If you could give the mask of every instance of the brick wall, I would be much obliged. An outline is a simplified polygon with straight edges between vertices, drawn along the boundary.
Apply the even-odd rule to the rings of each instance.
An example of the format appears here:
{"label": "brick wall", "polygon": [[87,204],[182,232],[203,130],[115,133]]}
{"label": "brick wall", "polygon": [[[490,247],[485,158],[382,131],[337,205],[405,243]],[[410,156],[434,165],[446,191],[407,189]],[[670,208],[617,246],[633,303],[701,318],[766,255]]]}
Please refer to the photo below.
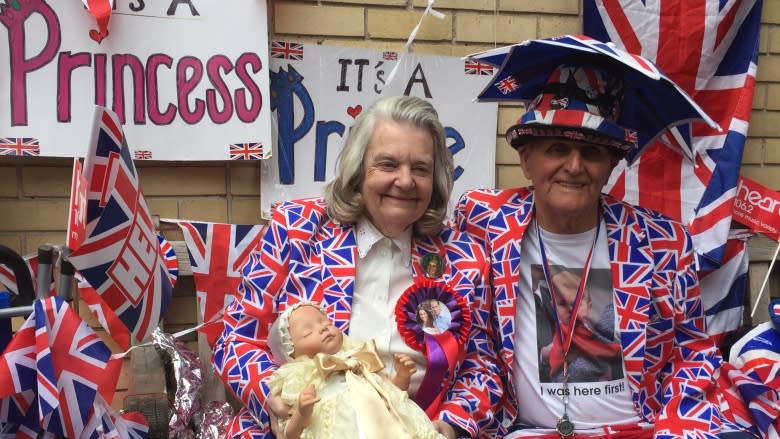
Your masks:
{"label": "brick wall", "polygon": [[[447,15],[443,21],[427,16],[412,48],[417,53],[459,56],[527,39],[581,32],[581,6],[579,0],[437,0],[435,7]],[[260,166],[252,163],[192,162],[153,163],[138,162],[139,175],[151,212],[158,216],[220,222],[259,223]],[[292,39],[310,43],[400,51],[428,1],[422,0],[325,0],[313,1],[269,0],[269,39]],[[32,159],[0,157],[0,243],[24,254],[33,253],[40,244],[64,243],[72,161],[68,159],[42,158]],[[780,1],[764,0],[757,84],[753,101],[753,111],[742,171],[744,175],[772,188],[780,188]],[[519,171],[516,154],[503,139],[503,134],[520,113],[520,105],[500,105],[496,130],[496,181],[500,188],[527,184]],[[165,325],[179,329],[195,323],[194,295],[181,291],[175,299]],[[167,231],[168,240],[181,240],[180,233]],[[120,389],[126,388],[127,372],[120,381]],[[113,403],[121,408],[121,392]]]}

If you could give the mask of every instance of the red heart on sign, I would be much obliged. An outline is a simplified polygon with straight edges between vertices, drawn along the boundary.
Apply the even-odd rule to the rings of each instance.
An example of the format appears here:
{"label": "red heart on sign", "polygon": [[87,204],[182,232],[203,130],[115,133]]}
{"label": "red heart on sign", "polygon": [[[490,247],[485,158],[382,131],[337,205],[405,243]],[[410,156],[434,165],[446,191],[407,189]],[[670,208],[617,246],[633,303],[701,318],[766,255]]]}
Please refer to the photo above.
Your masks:
{"label": "red heart on sign", "polygon": [[355,105],[357,106],[347,108],[347,112],[351,117],[356,118],[362,111],[362,105]]}
{"label": "red heart on sign", "polygon": [[103,34],[97,30],[93,29],[94,30],[90,30],[89,34],[90,38],[97,42],[97,43],[101,43],[104,38],[108,36],[108,31],[106,31],[106,34]]}

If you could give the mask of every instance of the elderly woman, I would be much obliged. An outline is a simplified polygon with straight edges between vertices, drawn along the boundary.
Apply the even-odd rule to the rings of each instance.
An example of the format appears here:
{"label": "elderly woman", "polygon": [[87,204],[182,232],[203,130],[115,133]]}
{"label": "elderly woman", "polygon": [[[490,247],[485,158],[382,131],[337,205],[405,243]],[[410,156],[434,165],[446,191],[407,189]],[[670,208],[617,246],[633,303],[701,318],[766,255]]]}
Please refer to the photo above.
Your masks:
{"label": "elderly woman", "polygon": [[[437,429],[448,438],[491,436],[495,428],[491,408],[502,396],[492,345],[485,333],[491,300],[485,276],[490,265],[483,250],[467,236],[444,226],[452,180],[453,162],[445,142],[444,130],[433,107],[421,98],[399,96],[380,99],[358,117],[339,156],[336,177],[326,186],[325,197],[288,201],[276,207],[259,248],[251,255],[243,271],[244,280],[225,316],[225,332],[216,344],[213,362],[216,370],[245,406],[231,425],[230,436],[272,437],[269,431],[268,399],[273,400],[266,383],[277,366],[269,352],[267,342],[268,327],[280,312],[303,299],[321,304],[337,327],[358,341],[374,339],[381,358],[391,368],[394,353],[411,355],[421,372],[426,372],[426,356],[406,344],[395,318],[395,306],[408,288],[431,280],[421,259],[434,257],[444,268],[436,280],[466,301],[472,317],[465,354],[458,360],[443,399],[432,416]],[[413,398],[425,373],[414,376],[409,391]]]}

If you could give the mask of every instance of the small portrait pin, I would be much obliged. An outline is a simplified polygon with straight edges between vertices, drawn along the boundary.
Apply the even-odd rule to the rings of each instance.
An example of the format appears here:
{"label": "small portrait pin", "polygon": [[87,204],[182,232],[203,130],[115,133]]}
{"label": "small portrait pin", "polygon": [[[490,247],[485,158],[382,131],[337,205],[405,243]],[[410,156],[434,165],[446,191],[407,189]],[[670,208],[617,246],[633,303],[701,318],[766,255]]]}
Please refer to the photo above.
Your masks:
{"label": "small portrait pin", "polygon": [[422,268],[424,276],[432,279],[441,277],[444,271],[444,263],[442,257],[436,254],[427,254],[422,258],[421,263]]}

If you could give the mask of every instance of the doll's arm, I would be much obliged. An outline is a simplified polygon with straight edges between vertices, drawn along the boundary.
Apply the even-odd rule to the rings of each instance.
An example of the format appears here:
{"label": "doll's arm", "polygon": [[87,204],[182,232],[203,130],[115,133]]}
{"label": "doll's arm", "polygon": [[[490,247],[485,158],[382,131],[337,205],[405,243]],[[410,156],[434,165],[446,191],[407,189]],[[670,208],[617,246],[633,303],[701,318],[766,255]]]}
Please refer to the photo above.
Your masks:
{"label": "doll's arm", "polygon": [[409,355],[403,354],[394,354],[394,365],[395,375],[392,377],[391,382],[400,389],[406,391],[408,390],[410,383],[410,378],[416,371],[416,365]]}
{"label": "doll's arm", "polygon": [[299,395],[298,404],[292,411],[291,415],[284,430],[284,435],[285,439],[299,439],[302,432],[310,424],[314,404],[319,401],[313,384],[310,384],[303,389]]}

